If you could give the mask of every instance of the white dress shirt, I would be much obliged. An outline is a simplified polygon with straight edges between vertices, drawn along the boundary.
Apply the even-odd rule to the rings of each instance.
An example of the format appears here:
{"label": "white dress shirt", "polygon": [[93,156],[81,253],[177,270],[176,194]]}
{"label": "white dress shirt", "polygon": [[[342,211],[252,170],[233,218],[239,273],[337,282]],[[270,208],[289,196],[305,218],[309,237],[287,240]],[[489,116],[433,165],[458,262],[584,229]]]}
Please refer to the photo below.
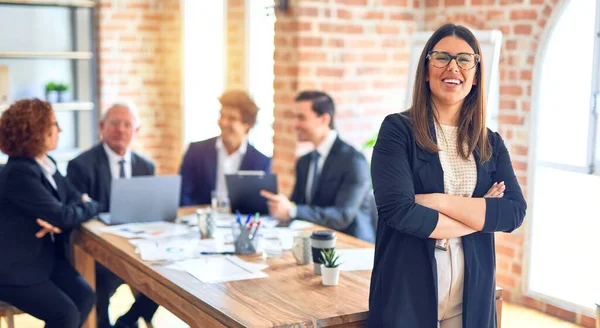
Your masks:
{"label": "white dress shirt", "polygon": [[128,148],[123,156],[119,155],[107,146],[106,143],[103,143],[103,147],[106,153],[108,158],[111,175],[113,179],[120,179],[120,161],[125,159],[124,168],[125,174],[125,178],[131,178],[132,176],[131,151]]}
{"label": "white dress shirt", "polygon": [[247,138],[243,141],[238,149],[229,155],[220,137],[216,140],[217,160],[217,169],[216,192],[219,195],[227,195],[228,193],[225,179],[225,175],[237,173],[239,171],[243,158],[247,151],[248,143]]}
{"label": "white dress shirt", "polygon": [[53,176],[56,173],[57,169],[56,165],[46,156],[44,156],[43,160],[37,159],[38,158],[35,159],[41,169],[43,174],[48,181],[53,187],[56,191],[57,187],[57,186]]}
{"label": "white dress shirt", "polygon": [[[317,166],[318,172],[321,172],[324,164],[338,136],[337,131],[331,130],[327,136],[315,149],[319,154]],[[315,173],[314,170],[314,165],[311,160],[309,164],[309,168],[306,185],[305,194],[306,203],[308,204],[312,201],[311,196],[313,177]],[[293,204],[289,211],[290,218],[295,218],[297,214],[297,207]]]}

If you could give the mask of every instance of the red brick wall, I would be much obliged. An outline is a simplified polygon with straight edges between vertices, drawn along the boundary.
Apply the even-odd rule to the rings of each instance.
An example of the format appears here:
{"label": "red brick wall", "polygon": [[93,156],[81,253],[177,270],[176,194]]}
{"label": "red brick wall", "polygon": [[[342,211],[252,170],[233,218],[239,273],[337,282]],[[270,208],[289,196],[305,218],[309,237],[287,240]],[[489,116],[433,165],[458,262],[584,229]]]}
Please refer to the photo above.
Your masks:
{"label": "red brick wall", "polygon": [[385,114],[401,111],[406,89],[409,54],[407,50],[410,35],[417,29],[417,23],[421,18],[420,1],[394,0],[377,1],[357,0],[315,1],[293,1],[292,7],[288,13],[277,13],[275,32],[275,124],[273,169],[280,177],[282,191],[289,193],[294,184],[294,165],[296,157],[296,138],[292,123],[293,99],[298,91],[308,89],[321,89],[331,94],[336,104],[336,125],[341,137],[360,149],[365,141],[374,137]]}
{"label": "red brick wall", "polygon": [[138,108],[142,121],[142,127],[133,148],[154,160],[159,174],[169,174],[177,171],[182,151],[181,55],[181,22],[179,1],[171,0],[100,0],[97,9],[97,33],[99,108],[104,109],[114,102],[125,99],[134,103]]}
{"label": "red brick wall", "polygon": [[246,41],[246,0],[228,0],[226,11],[226,41],[227,62],[226,69],[226,88],[231,89],[246,88],[247,75],[246,60],[247,56]]}

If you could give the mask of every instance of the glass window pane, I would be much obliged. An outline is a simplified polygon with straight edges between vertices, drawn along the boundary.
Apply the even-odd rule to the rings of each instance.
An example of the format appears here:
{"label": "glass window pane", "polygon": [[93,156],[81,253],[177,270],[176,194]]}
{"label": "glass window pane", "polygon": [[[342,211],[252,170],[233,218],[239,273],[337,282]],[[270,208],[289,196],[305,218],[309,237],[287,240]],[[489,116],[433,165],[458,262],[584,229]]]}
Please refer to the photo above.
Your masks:
{"label": "glass window pane", "polygon": [[[593,308],[600,294],[600,262],[596,260],[598,256],[598,238],[597,234],[600,229],[600,221],[597,214],[598,194],[600,187],[600,177],[591,175],[546,168],[537,166],[536,170],[533,209],[530,277],[529,284],[533,291],[587,307]],[[561,190],[570,192],[556,192]]]}
{"label": "glass window pane", "polygon": [[267,8],[271,8],[274,4],[274,0],[254,0],[246,2],[249,7],[249,46],[248,57],[249,83],[249,91],[259,108],[257,123],[250,133],[249,140],[259,151],[268,156],[272,156],[273,150],[274,92],[273,84],[274,80],[274,38],[275,16],[272,12],[267,16]]}
{"label": "glass window pane", "polygon": [[183,0],[183,27],[184,35],[183,39],[184,55],[183,63],[184,71],[184,138],[185,143],[207,139],[220,134],[217,122],[219,116],[220,104],[217,99],[223,91],[224,83],[224,36],[223,32],[224,26],[224,0],[201,1],[193,0]]}
{"label": "glass window pane", "polygon": [[4,32],[0,32],[0,51],[19,52],[62,52],[73,51],[72,44],[70,9],[63,7],[51,7],[15,6],[3,5],[0,11],[0,19]]}
{"label": "glass window pane", "polygon": [[595,1],[570,1],[553,31],[548,46],[544,54],[540,83],[538,113],[539,111],[538,132],[536,140],[538,151],[538,160],[577,166],[587,166],[590,110],[590,99],[592,75],[595,17],[596,9]]}
{"label": "glass window pane", "polygon": [[52,102],[56,102],[56,93],[51,93],[49,99],[46,99],[45,90],[46,83],[51,82],[66,83],[70,89],[63,93],[62,97],[62,101],[73,101],[73,73],[71,60],[65,59],[0,59],[0,66],[4,66],[8,68],[8,81],[9,97],[8,102],[12,103],[17,100],[25,98],[38,98]]}

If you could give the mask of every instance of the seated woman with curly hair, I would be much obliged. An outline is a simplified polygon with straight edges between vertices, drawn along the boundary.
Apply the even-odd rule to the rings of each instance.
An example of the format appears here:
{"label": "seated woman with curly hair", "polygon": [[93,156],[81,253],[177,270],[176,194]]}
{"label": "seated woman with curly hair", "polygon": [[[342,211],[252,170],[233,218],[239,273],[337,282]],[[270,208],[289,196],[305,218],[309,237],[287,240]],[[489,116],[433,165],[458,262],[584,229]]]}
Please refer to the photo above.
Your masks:
{"label": "seated woman with curly hair", "polygon": [[68,231],[94,216],[98,213],[98,205],[85,194],[80,193],[57,171],[55,161],[45,154],[57,147],[58,135],[61,131],[52,108],[47,102],[33,99],[18,101],[10,106],[0,117],[0,150],[9,156],[8,162],[0,172],[0,283],[0,299],[44,321],[47,328],[76,328],[83,324],[94,304],[95,298],[93,290],[69,263],[67,252],[68,248]]}

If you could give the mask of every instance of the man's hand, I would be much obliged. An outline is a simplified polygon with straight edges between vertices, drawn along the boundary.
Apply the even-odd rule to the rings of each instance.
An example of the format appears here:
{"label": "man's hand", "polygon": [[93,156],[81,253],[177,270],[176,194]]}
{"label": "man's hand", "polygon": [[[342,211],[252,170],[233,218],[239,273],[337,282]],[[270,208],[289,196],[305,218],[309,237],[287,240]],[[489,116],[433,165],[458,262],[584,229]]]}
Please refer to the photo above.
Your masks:
{"label": "man's hand", "polygon": [[268,204],[269,210],[270,215],[279,220],[283,222],[287,222],[291,220],[289,213],[292,204],[287,197],[281,194],[274,194],[270,192],[265,190],[261,190],[260,194],[268,200]]}
{"label": "man's hand", "polygon": [[56,234],[63,232],[58,228],[39,218],[35,221],[43,228],[34,235],[38,238],[42,238],[48,233],[58,233]]}
{"label": "man's hand", "polygon": [[502,182],[498,183],[497,182],[492,185],[492,186],[484,196],[484,198],[502,198],[504,194],[505,189],[505,185],[503,180]]}

